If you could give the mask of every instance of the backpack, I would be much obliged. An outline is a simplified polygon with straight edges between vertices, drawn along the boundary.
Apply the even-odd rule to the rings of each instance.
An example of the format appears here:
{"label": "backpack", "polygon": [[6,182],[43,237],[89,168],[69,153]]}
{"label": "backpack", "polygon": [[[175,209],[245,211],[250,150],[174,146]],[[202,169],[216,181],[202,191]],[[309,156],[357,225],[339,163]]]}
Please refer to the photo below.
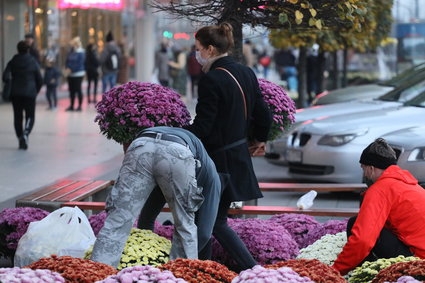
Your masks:
{"label": "backpack", "polygon": [[111,50],[113,51],[110,51],[105,62],[105,67],[109,70],[115,71],[118,70],[119,66],[119,59],[118,52],[115,50]]}

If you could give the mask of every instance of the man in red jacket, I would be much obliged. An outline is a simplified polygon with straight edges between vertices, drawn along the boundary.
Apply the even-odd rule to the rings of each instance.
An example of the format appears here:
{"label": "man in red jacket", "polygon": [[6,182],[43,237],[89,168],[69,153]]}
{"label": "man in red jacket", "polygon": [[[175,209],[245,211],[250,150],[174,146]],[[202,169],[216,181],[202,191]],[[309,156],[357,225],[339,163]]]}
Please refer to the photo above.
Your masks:
{"label": "man in red jacket", "polygon": [[[402,169],[396,165],[397,158],[394,151],[383,138],[378,138],[363,151],[360,160],[366,182],[371,184],[364,194],[362,203],[357,217],[350,219],[347,229],[348,240],[332,267],[338,270],[343,276],[366,260],[375,260],[379,258],[391,258],[399,255],[410,256],[415,256],[425,259],[425,211],[425,190],[419,185],[417,180],[407,171]],[[349,223],[354,223],[351,228]]]}

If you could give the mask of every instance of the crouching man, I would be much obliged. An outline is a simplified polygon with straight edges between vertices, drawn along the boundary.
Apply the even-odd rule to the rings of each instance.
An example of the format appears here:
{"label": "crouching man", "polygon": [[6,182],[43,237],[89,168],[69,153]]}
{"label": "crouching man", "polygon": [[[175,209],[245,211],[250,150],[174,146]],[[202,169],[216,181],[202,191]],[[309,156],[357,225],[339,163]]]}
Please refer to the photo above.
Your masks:
{"label": "crouching man", "polygon": [[425,190],[419,185],[417,180],[407,171],[402,169],[396,165],[396,155],[393,149],[388,145],[384,139],[378,138],[361,153],[360,162],[366,182],[370,185],[364,194],[362,203],[357,217],[350,218],[347,228],[347,234],[348,240],[333,265],[343,276],[366,260],[373,261],[379,258],[392,258],[400,255],[409,256],[415,256],[425,259]]}
{"label": "crouching man", "polygon": [[[162,127],[153,127],[142,131],[129,147],[126,153],[116,182],[107,199],[106,207],[108,214],[104,226],[100,231],[93,249],[91,259],[100,262],[116,267],[118,266],[125,243],[132,227],[147,199],[155,187],[159,187],[172,213],[175,226],[170,254],[170,259],[183,258],[198,259],[197,234],[197,227],[195,223],[195,213],[203,203],[205,197],[209,207],[210,213],[202,215],[204,219],[196,219],[200,222],[210,223],[207,231],[212,231],[216,216],[221,192],[221,183],[214,164],[199,139],[189,131],[180,128]],[[208,193],[203,195],[203,188]]]}

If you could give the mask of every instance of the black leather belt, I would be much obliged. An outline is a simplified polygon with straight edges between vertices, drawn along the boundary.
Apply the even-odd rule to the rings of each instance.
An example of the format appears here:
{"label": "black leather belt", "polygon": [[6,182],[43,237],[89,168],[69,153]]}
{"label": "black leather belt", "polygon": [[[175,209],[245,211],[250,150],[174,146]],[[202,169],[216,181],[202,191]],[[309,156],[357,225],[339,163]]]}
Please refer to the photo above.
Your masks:
{"label": "black leather belt", "polygon": [[174,142],[178,143],[182,145],[187,146],[187,143],[181,138],[175,135],[163,133],[147,132],[143,132],[145,133],[141,133],[138,137],[148,137],[152,138],[157,139]]}

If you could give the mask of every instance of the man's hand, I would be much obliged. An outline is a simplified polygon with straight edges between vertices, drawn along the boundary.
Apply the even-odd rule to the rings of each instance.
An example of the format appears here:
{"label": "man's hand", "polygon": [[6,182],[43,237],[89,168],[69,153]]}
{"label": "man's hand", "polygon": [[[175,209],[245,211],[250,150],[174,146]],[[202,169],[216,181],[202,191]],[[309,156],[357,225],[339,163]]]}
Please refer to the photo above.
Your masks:
{"label": "man's hand", "polygon": [[254,157],[259,156],[264,156],[265,154],[265,142],[260,142],[255,140],[255,141],[250,142],[248,149],[249,149],[250,155]]}

